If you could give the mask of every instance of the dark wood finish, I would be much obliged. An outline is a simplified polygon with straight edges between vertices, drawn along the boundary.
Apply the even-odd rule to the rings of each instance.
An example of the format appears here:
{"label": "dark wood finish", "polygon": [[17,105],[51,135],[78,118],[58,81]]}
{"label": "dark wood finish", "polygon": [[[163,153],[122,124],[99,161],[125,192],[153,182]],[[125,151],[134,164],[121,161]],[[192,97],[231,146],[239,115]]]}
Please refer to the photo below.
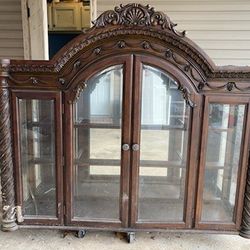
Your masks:
{"label": "dark wood finish", "polygon": [[242,225],[240,233],[240,235],[246,238],[250,238],[250,215],[249,217],[250,211],[249,212],[250,202],[250,196],[249,198],[250,190],[250,168],[248,168],[247,181],[245,193],[244,205],[242,217]]}
{"label": "dark wood finish", "polygon": [[[132,140],[131,144],[140,144],[141,118],[141,85],[142,81],[141,77],[142,65],[148,65],[156,67],[162,70],[167,69],[168,74],[182,84],[181,89],[186,89],[188,95],[183,94],[184,100],[185,98],[187,104],[193,107],[196,106],[195,102],[191,99],[194,99],[196,95],[195,91],[193,90],[188,78],[180,74],[179,70],[175,68],[170,64],[162,59],[136,55],[135,57],[134,76],[135,76],[134,81],[133,110],[133,125],[132,129],[133,133]],[[140,151],[132,151],[132,165],[131,178],[132,184],[131,188],[132,192],[131,199],[131,226],[141,228],[141,227],[156,228],[168,228],[172,227],[177,228],[186,228],[191,227],[192,221],[192,192],[188,192],[189,190],[193,190],[194,184],[194,180],[191,173],[189,173],[193,167],[195,167],[195,162],[193,162],[193,157],[188,160],[187,172],[185,184],[184,207],[183,222],[162,223],[158,224],[154,222],[151,223],[139,222],[137,213],[138,209],[138,195],[140,156]],[[193,130],[192,134],[193,138],[197,138],[198,136]],[[188,146],[191,142],[191,133],[189,133],[189,139]],[[196,115],[197,115],[199,111],[199,108],[194,110]],[[188,155],[190,155],[190,151],[188,150]],[[195,156],[195,152],[193,151],[193,156]],[[196,98],[197,102],[200,99]],[[165,163],[165,166],[169,165]],[[194,147],[189,147],[190,149]],[[192,123],[189,125],[192,126]],[[189,168],[190,165],[192,168]]]}
{"label": "dark wood finish", "polygon": [[[2,195],[2,206],[3,211],[2,220],[2,231],[13,231],[17,229],[16,219],[15,196],[14,185],[13,166],[12,143],[11,123],[10,116],[10,106],[9,89],[5,88],[0,85],[0,167],[1,175],[2,191],[1,189]],[[5,80],[3,78],[2,82],[3,84]]]}
{"label": "dark wood finish", "polygon": [[[250,102],[248,105],[248,112],[246,120],[247,121],[246,123],[247,131],[245,135],[246,145],[244,149],[243,155],[242,158],[242,170],[241,168],[242,173],[242,177],[243,178],[239,179],[239,184],[240,188],[239,195],[240,197],[244,196],[244,205],[239,198],[238,205],[238,213],[243,216],[236,216],[236,223],[238,228],[240,228],[240,235],[246,238],[250,238],[250,196],[250,168],[249,164],[250,164],[249,144],[250,130],[249,126],[250,126],[249,122],[250,114]],[[241,186],[240,183],[244,183]],[[244,189],[245,186],[245,191]]]}
{"label": "dark wood finish", "polygon": [[[134,57],[134,76],[133,83],[134,81],[133,92],[133,101],[132,124],[132,137],[131,144],[140,144],[140,130],[141,108],[141,97],[140,93],[141,93],[142,70],[142,66],[137,58],[138,57]],[[131,179],[130,188],[131,192],[130,197],[131,202],[130,205],[130,227],[136,227],[136,224],[138,216],[138,195],[139,189],[138,191],[139,185],[138,181],[139,179],[139,167],[140,155],[140,151],[132,151],[131,162],[130,181]],[[138,114],[138,116],[135,115]]]}
{"label": "dark wood finish", "polygon": [[[208,94],[205,98],[204,117],[203,124],[202,137],[202,141],[200,151],[200,162],[198,182],[198,191],[196,203],[196,218],[195,222],[196,228],[200,229],[204,229],[225,230],[223,229],[231,230],[240,229],[243,199],[243,193],[244,185],[240,184],[245,182],[247,166],[247,152],[249,147],[249,143],[247,138],[249,138],[249,110],[250,98],[246,96],[228,96],[214,95]],[[242,137],[240,157],[238,176],[237,182],[236,199],[233,222],[231,223],[212,222],[201,221],[202,201],[204,185],[204,179],[206,155],[206,147],[208,140],[208,126],[209,112],[208,108],[210,103],[231,104],[242,104],[246,105],[244,120],[244,127]]]}
{"label": "dark wood finish", "polygon": [[[17,205],[23,207],[23,196],[22,177],[22,173],[20,151],[20,143],[19,114],[19,107],[18,100],[21,99],[29,100],[33,99],[42,100],[53,100],[54,102],[55,139],[55,159],[56,181],[56,192],[57,214],[55,218],[51,218],[40,216],[38,218],[34,216],[24,216],[24,220],[23,224],[34,224],[63,225],[63,203],[64,205],[63,196],[63,172],[62,135],[62,106],[61,93],[52,91],[48,92],[42,91],[37,92],[29,90],[24,91],[18,90],[13,90],[12,93],[13,121],[14,119],[14,138],[15,148],[14,148],[16,163],[15,162],[16,168],[16,185]],[[41,163],[42,161],[38,162]]]}
{"label": "dark wood finish", "polygon": [[[74,169],[73,156],[73,138],[72,134],[73,128],[72,118],[73,110],[73,103],[76,95],[69,91],[65,95],[65,123],[66,139],[68,147],[66,157],[67,174],[66,181],[68,187],[67,194],[67,206],[66,220],[69,225],[97,225],[110,227],[111,226],[122,227],[120,226],[127,227],[128,225],[129,179],[130,155],[130,151],[121,151],[121,160],[119,164],[121,164],[120,195],[120,222],[107,222],[103,221],[99,222],[93,221],[85,221],[79,218],[74,218],[72,209],[73,201],[73,183],[75,183],[73,169]],[[130,127],[131,121],[131,101],[132,81],[131,77],[132,63],[132,56],[128,56],[116,56],[90,65],[76,80],[76,82],[86,82],[95,74],[110,66],[117,65],[123,65],[124,78],[123,81],[123,105],[122,129],[122,144],[130,143],[130,135],[131,131]]]}
{"label": "dark wood finish", "polygon": [[[18,98],[55,100],[57,203],[57,218],[26,217],[20,227],[76,228],[96,228],[123,231],[180,229],[185,230],[209,230],[225,232],[238,232],[246,238],[250,238],[250,170],[247,171],[249,165],[250,107],[250,67],[216,66],[199,47],[186,37],[184,32],[176,32],[174,23],[164,13],[155,11],[152,7],[136,4],[128,4],[103,13],[94,23],[93,27],[77,37],[59,51],[51,61],[36,61],[2,60],[0,66],[0,160],[4,212],[3,217],[3,230],[16,230],[16,206],[22,206],[23,201],[22,184],[22,175],[20,165],[20,142]],[[187,159],[186,178],[183,193],[185,206],[182,222],[161,223],[138,221],[138,191],[140,151],[121,151],[121,160],[104,160],[111,166],[121,166],[120,203],[120,221],[96,220],[85,221],[81,218],[74,217],[73,210],[74,164],[73,131],[74,126],[93,128],[119,128],[115,125],[83,123],[73,125],[73,106],[87,86],[88,80],[97,73],[108,67],[120,64],[124,66],[122,133],[122,144],[140,144],[140,132],[142,63],[158,68],[170,75],[178,83],[177,87],[190,109],[189,139],[187,147]],[[208,130],[208,106],[210,102],[233,104],[245,104],[247,108],[245,113],[242,146],[238,175],[235,209],[233,223],[201,222],[202,202]],[[163,167],[171,165],[171,162],[145,161],[140,164],[150,167],[156,164]],[[102,159],[91,159],[82,163],[88,172],[90,164],[101,164]],[[49,163],[49,160],[36,158],[33,163]],[[218,169],[223,167],[215,164],[208,167]],[[89,113],[88,100],[84,100],[86,104],[85,110]],[[165,126],[160,129],[171,130],[172,126]],[[102,176],[97,174],[96,179],[101,180]],[[86,132],[85,138],[90,137]],[[15,178],[13,178],[13,166]]]}

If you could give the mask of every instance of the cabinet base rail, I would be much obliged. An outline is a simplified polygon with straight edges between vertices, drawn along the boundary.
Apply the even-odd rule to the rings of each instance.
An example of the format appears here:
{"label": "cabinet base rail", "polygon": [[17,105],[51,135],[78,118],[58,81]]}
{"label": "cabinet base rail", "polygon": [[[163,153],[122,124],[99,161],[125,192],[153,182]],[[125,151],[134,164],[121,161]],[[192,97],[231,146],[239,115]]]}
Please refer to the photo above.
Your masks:
{"label": "cabinet base rail", "polygon": [[146,229],[128,228],[114,228],[108,227],[110,228],[100,227],[101,228],[95,227],[71,226],[56,226],[36,225],[18,225],[18,229],[42,229],[63,230],[80,232],[84,232],[84,237],[86,233],[86,232],[97,231],[108,231],[128,233],[126,235],[133,234],[136,232],[146,232],[177,233],[183,233],[198,234],[202,234],[206,233],[211,234],[220,234],[235,235],[239,235],[242,237],[246,238],[250,238],[250,232],[229,231],[217,230],[212,230],[190,229],[159,229],[151,228],[153,229],[144,228]]}

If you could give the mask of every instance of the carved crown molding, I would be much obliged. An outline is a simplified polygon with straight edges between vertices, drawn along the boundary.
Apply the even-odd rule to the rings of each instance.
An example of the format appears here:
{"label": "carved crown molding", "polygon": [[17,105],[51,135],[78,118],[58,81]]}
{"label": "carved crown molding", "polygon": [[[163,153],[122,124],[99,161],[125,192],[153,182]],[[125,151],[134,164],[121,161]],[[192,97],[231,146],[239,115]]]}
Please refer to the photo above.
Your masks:
{"label": "carved crown molding", "polygon": [[[48,62],[44,62],[34,63],[33,61],[13,62],[5,65],[0,62],[0,72],[16,73],[34,73],[35,78],[37,73],[58,74],[68,64],[72,63],[71,59],[84,51],[94,47],[93,52],[96,56],[102,55],[102,51],[99,46],[95,47],[95,44],[105,40],[123,36],[124,41],[127,42],[125,36],[132,37],[136,40],[139,38],[135,36],[144,36],[143,39],[152,38],[159,40],[165,45],[167,55],[169,46],[178,54],[192,62],[191,69],[199,71],[203,76],[203,84],[209,79],[219,79],[227,81],[246,80],[250,80],[250,71],[248,68],[240,67],[226,68],[228,67],[217,67],[211,63],[211,60],[203,53],[201,49],[184,36],[184,33],[179,33],[174,30],[175,25],[164,13],[155,11],[152,7],[136,4],[127,4],[129,5],[117,7],[113,10],[104,12],[94,23],[94,27],[88,30],[75,40],[71,42],[71,46],[65,47],[65,51]],[[75,71],[79,70],[81,65],[73,62]],[[124,48],[124,44],[120,44],[120,49]],[[144,49],[148,48],[148,44],[144,44]],[[79,57],[83,57],[82,53]]]}
{"label": "carved crown molding", "polygon": [[23,63],[20,64],[20,62],[16,63],[11,62],[11,64],[1,64],[0,62],[0,72],[18,72],[35,73],[50,73],[55,72],[55,65],[54,65],[49,62],[41,64],[30,63],[33,61],[25,61],[24,59]]}
{"label": "carved crown molding", "polygon": [[[72,45],[70,49],[54,62],[52,60],[51,64],[26,64],[11,64],[3,66],[2,68],[4,71],[16,73],[16,72],[49,73],[53,73],[60,72],[61,70],[70,60],[73,57],[78,53],[87,47],[101,40],[110,38],[122,35],[142,35],[148,37],[152,37],[161,40],[166,43],[171,45],[176,48],[183,53],[186,57],[189,57],[194,60],[197,64],[199,68],[203,71],[206,78],[214,78],[219,79],[223,78],[240,79],[250,79],[250,72],[243,71],[237,70],[225,70],[215,71],[212,66],[208,64],[207,58],[201,56],[197,50],[189,45],[187,42],[163,30],[154,30],[143,27],[142,26],[139,30],[136,26],[124,28],[122,27],[117,27],[110,30],[100,30],[95,36],[91,35],[83,34],[84,38],[77,43]],[[96,56],[101,54],[95,52]],[[167,50],[168,50],[166,45],[166,53],[168,53]],[[147,49],[146,45],[144,49]]]}
{"label": "carved crown molding", "polygon": [[93,23],[95,28],[101,28],[111,24],[112,25],[138,26],[157,26],[163,29],[168,30],[181,37],[185,37],[185,31],[181,32],[176,31],[175,28],[178,24],[173,23],[167,15],[162,12],[156,11],[148,5],[144,6],[144,5],[132,3],[133,4],[128,4],[124,6],[122,4],[118,7],[115,7],[115,9],[106,11],[99,16]]}
{"label": "carved crown molding", "polygon": [[[189,46],[187,42],[177,38],[171,34],[160,31],[149,30],[144,28],[139,29],[135,27],[131,28],[123,28],[119,27],[119,28],[112,29],[112,31],[107,30],[101,31],[95,36],[87,37],[77,44],[73,46],[61,57],[57,61],[52,64],[48,65],[25,64],[12,64],[4,66],[4,70],[10,72],[30,72],[35,73],[42,72],[53,73],[60,72],[63,67],[70,61],[70,59],[82,50],[94,43],[103,39],[107,39],[113,37],[121,35],[142,35],[148,37],[152,37],[161,40],[179,50],[183,52],[183,56],[191,58],[197,65],[197,66],[207,79],[212,78],[220,79],[224,78],[237,79],[250,79],[250,72],[247,72],[238,70],[232,71],[233,70],[228,71],[222,70],[218,71],[214,71],[205,58],[200,56],[200,55],[196,49]],[[168,47],[166,45],[166,58],[170,53]],[[97,54],[95,49],[94,52],[97,57],[102,53],[99,49]],[[147,44],[144,44],[144,49],[148,49]],[[118,48],[123,48],[123,45]]]}

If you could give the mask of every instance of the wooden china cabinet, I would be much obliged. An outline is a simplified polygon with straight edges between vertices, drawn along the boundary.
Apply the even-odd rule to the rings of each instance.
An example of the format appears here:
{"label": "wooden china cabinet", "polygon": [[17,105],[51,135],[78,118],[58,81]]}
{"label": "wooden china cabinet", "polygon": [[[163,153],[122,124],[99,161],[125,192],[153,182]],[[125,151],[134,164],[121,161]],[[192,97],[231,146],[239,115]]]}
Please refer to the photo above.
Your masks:
{"label": "wooden china cabinet", "polygon": [[26,61],[2,60],[0,66],[0,157],[3,209],[2,230],[12,231],[18,228],[58,228],[78,231],[79,237],[84,235],[85,230],[100,229],[126,232],[130,242],[136,231],[170,230],[239,233],[242,237],[250,238],[250,171],[249,167],[250,94],[250,67],[217,67],[200,48],[186,37],[184,32],[176,32],[174,23],[164,14],[150,7],[137,4],[129,4],[105,12],[94,22],[94,26],[68,44],[50,61]]}

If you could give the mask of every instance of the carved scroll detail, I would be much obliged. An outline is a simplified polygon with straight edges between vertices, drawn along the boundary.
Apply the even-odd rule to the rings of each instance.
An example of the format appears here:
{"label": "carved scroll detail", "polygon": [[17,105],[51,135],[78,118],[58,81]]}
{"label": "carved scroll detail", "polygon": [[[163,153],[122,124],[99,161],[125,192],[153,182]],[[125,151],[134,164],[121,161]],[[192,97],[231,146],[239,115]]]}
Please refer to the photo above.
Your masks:
{"label": "carved scroll detail", "polygon": [[42,80],[41,78],[36,77],[32,76],[27,78],[28,79],[23,80],[19,80],[15,79],[11,76],[8,77],[13,81],[13,82],[21,84],[26,84],[24,83],[30,82],[34,85],[43,84],[47,84],[47,82]]}
{"label": "carved scroll detail", "polygon": [[182,85],[179,84],[178,86],[178,90],[182,93],[183,99],[185,100],[186,104],[193,108],[197,106],[196,105],[192,100],[191,101],[190,94],[187,88],[186,88]]}
{"label": "carved scroll detail", "polygon": [[9,97],[8,88],[0,88],[0,164],[1,174],[2,194],[3,212],[2,229],[5,231],[12,231],[17,229],[16,219],[15,200],[14,186],[13,167],[12,151],[11,138],[10,116]]}
{"label": "carved scroll detail", "polygon": [[175,34],[181,37],[185,37],[185,31],[181,32],[176,31],[174,27],[178,25],[171,21],[169,17],[162,12],[156,11],[151,7],[149,5],[145,6],[138,4],[132,3],[134,4],[128,4],[124,6],[122,4],[118,7],[115,7],[115,9],[106,11],[98,17],[96,21],[94,21],[94,27],[99,28],[103,27],[107,25],[115,25],[138,26],[159,26],[163,29],[167,29],[171,31]]}
{"label": "carved scroll detail", "polygon": [[85,88],[86,89],[88,85],[87,84],[87,83],[83,81],[84,82],[81,82],[74,88],[73,93],[74,97],[73,95],[73,101],[69,100],[71,101],[68,101],[70,105],[71,104],[74,103],[78,101],[82,92],[82,90],[83,92]]}
{"label": "carved scroll detail", "polygon": [[250,165],[248,168],[247,179],[245,193],[244,204],[242,218],[242,223],[241,228],[240,235],[246,238],[250,238]]}

